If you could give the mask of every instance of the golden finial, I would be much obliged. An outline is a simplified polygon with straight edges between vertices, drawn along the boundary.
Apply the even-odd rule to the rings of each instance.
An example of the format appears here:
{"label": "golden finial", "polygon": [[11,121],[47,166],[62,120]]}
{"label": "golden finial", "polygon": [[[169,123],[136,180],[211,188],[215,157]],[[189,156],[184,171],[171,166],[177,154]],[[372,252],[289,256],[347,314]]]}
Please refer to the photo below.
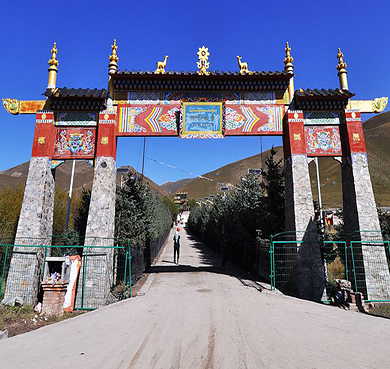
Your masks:
{"label": "golden finial", "polygon": [[286,49],[285,47],[286,56],[284,60],[285,67],[285,71],[288,73],[294,73],[294,69],[293,64],[292,64],[294,60],[290,53],[291,51],[291,47],[290,47],[288,42],[286,42]]}
{"label": "golden finial", "polygon": [[164,61],[162,62],[163,61],[158,61],[157,64],[157,68],[154,73],[157,74],[165,74],[165,67],[167,62],[167,58],[170,56],[166,55]]}
{"label": "golden finial", "polygon": [[347,69],[346,71],[347,66],[346,62],[343,59],[344,56],[339,47],[337,57],[339,61],[336,67],[336,68],[338,71],[339,80],[340,84],[340,88],[343,89],[348,90],[347,73]]}
{"label": "golden finial", "polygon": [[54,42],[53,48],[51,50],[52,56],[48,63],[51,67],[56,67],[60,64],[59,63],[57,59],[57,55],[58,51],[56,46],[56,42]]}
{"label": "golden finial", "polygon": [[49,74],[48,79],[48,83],[47,88],[50,89],[54,89],[56,85],[56,77],[58,72],[58,68],[56,67],[60,64],[59,63],[57,59],[57,55],[58,51],[56,46],[56,42],[55,41],[53,47],[51,50],[52,55],[50,60],[48,62],[49,66],[48,70]]}
{"label": "golden finial", "polygon": [[339,62],[336,68],[339,72],[343,69],[346,69],[347,67],[347,65],[345,61],[343,60],[344,54],[342,53],[340,48],[338,48],[338,52],[337,57],[339,60]]}
{"label": "golden finial", "polygon": [[198,69],[201,69],[198,72],[199,75],[208,75],[211,73],[210,72],[206,70],[208,69],[210,64],[208,61],[208,56],[211,54],[208,52],[208,48],[204,47],[200,48],[197,54],[199,58],[199,62],[198,60],[197,65]]}
{"label": "golden finial", "polygon": [[109,57],[109,62],[110,60],[109,67],[109,73],[114,73],[117,71],[118,67],[117,63],[119,59],[116,51],[118,48],[118,46],[116,44],[116,39],[114,39],[114,42],[112,46],[111,44],[112,51],[111,55]]}
{"label": "golden finial", "polygon": [[241,62],[241,60],[242,56],[236,56],[237,60],[238,58],[238,62],[240,69],[240,74],[242,75],[249,74],[253,74],[253,72],[248,69],[248,65],[247,62]]}

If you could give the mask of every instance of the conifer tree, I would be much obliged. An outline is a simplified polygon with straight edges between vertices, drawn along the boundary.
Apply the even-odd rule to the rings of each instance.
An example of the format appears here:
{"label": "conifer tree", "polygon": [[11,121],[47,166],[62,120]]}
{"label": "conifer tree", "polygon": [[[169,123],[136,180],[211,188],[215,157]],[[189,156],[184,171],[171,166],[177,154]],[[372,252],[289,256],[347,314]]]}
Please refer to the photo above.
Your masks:
{"label": "conifer tree", "polygon": [[277,161],[275,160],[276,150],[272,147],[270,154],[267,159],[265,164],[266,168],[262,173],[263,179],[261,187],[266,197],[264,204],[266,214],[267,226],[262,234],[268,238],[272,235],[284,230],[285,214],[285,202],[284,175],[282,167],[283,158]]}

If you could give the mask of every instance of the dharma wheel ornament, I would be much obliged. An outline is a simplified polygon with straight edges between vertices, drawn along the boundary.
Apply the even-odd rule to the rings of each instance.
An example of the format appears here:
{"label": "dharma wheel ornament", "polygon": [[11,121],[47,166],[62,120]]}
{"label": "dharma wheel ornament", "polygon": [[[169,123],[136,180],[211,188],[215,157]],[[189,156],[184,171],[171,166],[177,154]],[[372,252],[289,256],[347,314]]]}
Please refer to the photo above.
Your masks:
{"label": "dharma wheel ornament", "polygon": [[199,58],[199,62],[198,60],[197,65],[198,69],[201,69],[198,72],[199,75],[208,75],[211,73],[206,69],[208,69],[210,64],[208,61],[208,56],[211,54],[208,52],[208,48],[204,47],[199,48],[199,50],[197,54]]}

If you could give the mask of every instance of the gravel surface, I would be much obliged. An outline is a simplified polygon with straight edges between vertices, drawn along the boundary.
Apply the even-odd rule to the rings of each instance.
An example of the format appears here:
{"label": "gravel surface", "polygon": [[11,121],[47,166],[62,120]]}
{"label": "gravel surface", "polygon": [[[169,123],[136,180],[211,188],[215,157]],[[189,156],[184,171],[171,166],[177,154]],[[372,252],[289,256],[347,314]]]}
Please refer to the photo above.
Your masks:
{"label": "gravel surface", "polygon": [[269,286],[248,280],[229,264],[224,272],[220,267],[219,257],[197,242],[182,229],[180,265],[173,264],[173,243],[171,237],[148,279],[136,297],[63,322],[42,328],[35,331],[0,341],[0,368],[161,368],[322,368],[385,368],[390,366],[389,342],[390,320],[375,317],[287,297],[269,290]]}

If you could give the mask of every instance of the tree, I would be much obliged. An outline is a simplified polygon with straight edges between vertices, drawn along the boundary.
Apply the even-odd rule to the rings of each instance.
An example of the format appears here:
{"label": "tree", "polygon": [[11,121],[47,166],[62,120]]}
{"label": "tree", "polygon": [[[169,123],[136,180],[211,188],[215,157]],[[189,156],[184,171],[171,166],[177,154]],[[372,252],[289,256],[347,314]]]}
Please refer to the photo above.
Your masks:
{"label": "tree", "polygon": [[83,190],[81,194],[80,203],[80,204],[76,212],[74,219],[74,225],[75,231],[79,234],[80,240],[81,243],[84,240],[86,231],[87,222],[90,203],[91,197],[91,190],[85,190],[83,187]]}
{"label": "tree", "polygon": [[277,152],[272,148],[269,156],[268,156],[265,164],[266,168],[263,172],[263,180],[261,184],[261,187],[265,194],[264,209],[266,213],[267,227],[263,235],[268,238],[272,235],[284,230],[285,218],[285,198],[284,175],[282,167],[282,163],[283,159],[276,161],[275,156]]}
{"label": "tree", "polygon": [[165,196],[161,199],[166,206],[169,210],[171,215],[172,221],[175,221],[179,212],[179,211],[176,205],[170,197],[166,196]]}
{"label": "tree", "polygon": [[166,204],[157,196],[153,195],[149,187],[130,177],[129,177],[121,188],[117,188],[115,223],[115,234],[118,239],[128,239],[132,245],[137,245],[144,248],[149,239],[153,241],[161,237],[170,227],[172,223],[172,216]]}

